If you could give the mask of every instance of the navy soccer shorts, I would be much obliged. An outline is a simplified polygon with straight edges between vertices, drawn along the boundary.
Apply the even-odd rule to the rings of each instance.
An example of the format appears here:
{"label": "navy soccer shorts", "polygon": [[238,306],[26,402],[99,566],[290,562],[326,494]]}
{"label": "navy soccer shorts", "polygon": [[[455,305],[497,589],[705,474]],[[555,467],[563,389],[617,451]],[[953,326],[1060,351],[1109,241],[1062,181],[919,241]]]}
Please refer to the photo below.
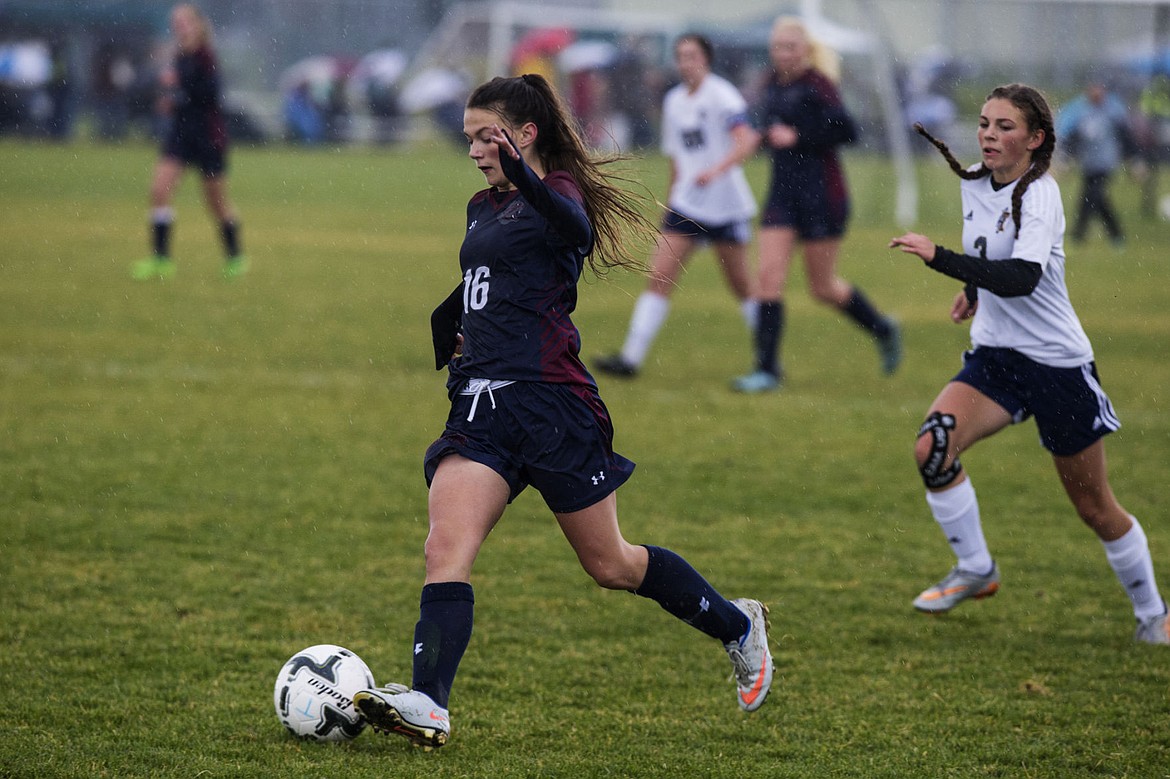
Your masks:
{"label": "navy soccer shorts", "polygon": [[806,241],[843,237],[849,214],[849,200],[843,193],[830,193],[824,185],[812,183],[807,186],[789,184],[774,186],[762,210],[760,224],[761,228],[793,228],[799,237]]}
{"label": "navy soccer shorts", "polygon": [[751,233],[749,221],[744,220],[714,225],[689,218],[680,213],[668,209],[663,218],[661,228],[662,232],[686,236],[702,243],[727,243],[745,245],[751,242]]}
{"label": "navy soccer shorts", "polygon": [[511,502],[530,484],[538,490],[551,511],[562,513],[577,511],[598,503],[630,478],[635,464],[612,450],[613,430],[609,414],[596,389],[587,386],[536,382],[517,382],[479,395],[455,395],[446,427],[441,437],[428,447],[423,463],[428,488],[442,459],[453,453],[490,467],[509,483]]}
{"label": "navy soccer shorts", "polygon": [[197,168],[204,177],[213,177],[223,173],[227,170],[226,150],[205,134],[190,132],[172,132],[165,140],[162,150],[163,155],[177,159],[185,165]]}
{"label": "navy soccer shorts", "polygon": [[953,380],[970,385],[1008,411],[1015,424],[1035,416],[1042,446],[1056,456],[1070,456],[1079,453],[1110,432],[1120,429],[1120,421],[1100,383],[1094,362],[1071,368],[1055,368],[1038,363],[1010,348],[978,347],[964,353],[964,365]]}

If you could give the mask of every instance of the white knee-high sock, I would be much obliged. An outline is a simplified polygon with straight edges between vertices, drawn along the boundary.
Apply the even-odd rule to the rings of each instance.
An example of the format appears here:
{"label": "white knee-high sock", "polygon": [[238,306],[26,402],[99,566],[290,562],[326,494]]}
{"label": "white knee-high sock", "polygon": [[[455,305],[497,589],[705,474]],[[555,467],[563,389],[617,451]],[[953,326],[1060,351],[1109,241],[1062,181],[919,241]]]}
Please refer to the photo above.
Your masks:
{"label": "white knee-high sock", "polygon": [[632,314],[626,339],[621,351],[624,360],[635,367],[641,367],[652,344],[668,315],[671,301],[665,296],[648,291],[642,293],[637,300]]}
{"label": "white knee-high sock", "polygon": [[754,334],[757,328],[759,307],[759,301],[749,298],[741,301],[740,306],[741,314],[747,327],[749,333]]}
{"label": "white knee-high sock", "polygon": [[1146,536],[1137,519],[1131,516],[1133,525],[1125,535],[1115,540],[1102,542],[1108,562],[1131,600],[1135,615],[1139,620],[1163,614],[1165,606],[1156,585],[1151,557]]}
{"label": "white knee-high sock", "polygon": [[979,574],[989,572],[993,564],[982,530],[977,499],[971,480],[967,478],[958,484],[942,492],[926,492],[926,499],[934,517],[943,531],[958,560],[958,565],[961,569]]}

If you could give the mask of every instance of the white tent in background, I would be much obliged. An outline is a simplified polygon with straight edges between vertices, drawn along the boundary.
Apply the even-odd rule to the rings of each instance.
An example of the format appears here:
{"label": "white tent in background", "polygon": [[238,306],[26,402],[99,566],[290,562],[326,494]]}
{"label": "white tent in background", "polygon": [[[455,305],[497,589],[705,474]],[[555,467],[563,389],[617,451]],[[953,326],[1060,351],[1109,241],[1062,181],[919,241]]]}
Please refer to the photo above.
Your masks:
{"label": "white tent in background", "polygon": [[[411,68],[451,68],[454,56],[466,59],[470,47],[475,47],[474,61],[483,63],[480,79],[509,72],[509,58],[518,37],[535,26],[569,28],[581,35],[655,36],[670,41],[690,28],[687,18],[676,12],[646,12],[599,8],[585,8],[503,0],[496,2],[464,2],[451,6],[443,21],[417,54]],[[848,28],[834,22],[822,13],[820,0],[802,0],[798,13],[817,37],[838,50],[868,57],[873,66],[869,69],[894,163],[897,190],[894,205],[894,217],[901,226],[909,226],[916,220],[918,195],[912,157],[895,81],[895,51],[874,0],[855,0],[868,23],[865,30]]]}
{"label": "white tent in background", "polygon": [[606,41],[596,40],[583,40],[571,44],[560,52],[557,56],[557,64],[562,72],[569,74],[608,67],[616,61],[619,52],[615,45]]}
{"label": "white tent in background", "polygon": [[395,84],[405,72],[409,64],[409,57],[406,52],[399,49],[379,49],[368,53],[360,58],[354,67],[349,77],[351,81],[361,85],[372,83],[382,86],[390,86]]}
{"label": "white tent in background", "polygon": [[464,101],[470,88],[466,78],[457,72],[443,68],[428,68],[407,80],[401,92],[399,100],[401,108],[408,113],[422,113],[452,101]]}

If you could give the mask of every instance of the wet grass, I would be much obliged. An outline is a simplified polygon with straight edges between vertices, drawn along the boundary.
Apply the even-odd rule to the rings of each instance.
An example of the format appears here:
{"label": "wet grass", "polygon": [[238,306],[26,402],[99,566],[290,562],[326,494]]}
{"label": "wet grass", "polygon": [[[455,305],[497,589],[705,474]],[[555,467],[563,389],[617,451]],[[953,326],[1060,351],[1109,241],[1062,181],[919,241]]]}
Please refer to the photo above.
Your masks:
{"label": "wet grass", "polygon": [[[877,158],[849,159],[856,211],[841,270],[902,321],[908,349],[904,369],[889,380],[878,375],[876,353],[860,332],[810,301],[798,271],[791,285],[787,389],[770,398],[732,395],[726,381],[748,367],[747,336],[707,254],[696,258],[644,374],[634,382],[601,381],[618,430],[616,448],[639,463],[620,500],[627,537],[679,550],[729,595],[761,597],[772,605],[779,682],[768,705],[750,718],[737,711],[722,650],[640,598],[596,589],[581,571],[537,495],[521,495],[493,535],[476,567],[477,627],[452,700],[454,741],[432,755],[368,733],[341,747],[299,743],[285,735],[271,711],[272,680],[284,659],[299,647],[328,641],[355,649],[383,682],[407,679],[426,525],[421,455],[445,419],[444,376],[431,370],[427,314],[455,283],[465,201],[481,179],[459,153],[440,147],[404,151],[239,149],[231,179],[254,272],[231,284],[219,278],[219,246],[191,179],[178,199],[177,277],[166,284],[133,284],[127,269],[146,249],[145,193],[154,151],[147,148],[1,144],[0,151],[0,636],[8,734],[0,743],[0,777],[914,776],[1170,776],[1170,653],[1133,644],[1130,608],[1093,537],[1074,517],[1030,425],[1007,431],[965,455],[1005,582],[999,596],[934,620],[913,614],[908,601],[950,565],[950,555],[925,509],[909,449],[923,410],[956,369],[967,331],[945,320],[956,284],[883,247],[893,233],[891,169]],[[1132,237],[1123,254],[1098,239],[1070,251],[1069,282],[1124,428],[1108,441],[1114,488],[1145,524],[1165,590],[1170,587],[1170,529],[1162,501],[1170,452],[1167,224],[1138,217],[1136,184],[1120,180],[1116,192]],[[583,284],[578,321],[588,357],[618,347],[640,279],[619,273]],[[922,230],[946,246],[958,245],[957,183],[933,162],[921,167]],[[665,165],[654,158],[639,165],[648,187],[660,192]],[[767,171],[755,162],[750,177],[761,190]]]}

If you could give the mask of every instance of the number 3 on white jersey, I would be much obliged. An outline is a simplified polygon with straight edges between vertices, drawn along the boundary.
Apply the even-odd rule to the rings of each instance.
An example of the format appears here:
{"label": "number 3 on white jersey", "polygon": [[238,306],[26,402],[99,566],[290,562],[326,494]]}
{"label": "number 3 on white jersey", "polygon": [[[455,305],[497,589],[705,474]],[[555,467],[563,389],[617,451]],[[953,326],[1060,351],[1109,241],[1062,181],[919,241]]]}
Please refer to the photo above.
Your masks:
{"label": "number 3 on white jersey", "polygon": [[463,303],[465,312],[472,310],[481,310],[487,305],[489,289],[490,270],[485,266],[480,266],[473,271],[469,270],[465,272],[464,277]]}

